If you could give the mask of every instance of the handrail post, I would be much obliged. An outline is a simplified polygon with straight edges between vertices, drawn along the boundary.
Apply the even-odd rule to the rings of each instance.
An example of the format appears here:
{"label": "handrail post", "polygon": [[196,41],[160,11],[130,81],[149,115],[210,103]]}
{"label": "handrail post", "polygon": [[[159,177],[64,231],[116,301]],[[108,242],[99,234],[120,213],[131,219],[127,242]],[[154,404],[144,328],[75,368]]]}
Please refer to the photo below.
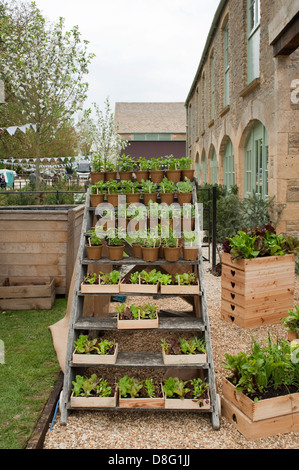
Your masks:
{"label": "handrail post", "polygon": [[214,271],[216,267],[216,254],[217,234],[217,221],[216,223],[217,218],[216,213],[217,215],[216,186],[213,186],[212,191],[212,271]]}

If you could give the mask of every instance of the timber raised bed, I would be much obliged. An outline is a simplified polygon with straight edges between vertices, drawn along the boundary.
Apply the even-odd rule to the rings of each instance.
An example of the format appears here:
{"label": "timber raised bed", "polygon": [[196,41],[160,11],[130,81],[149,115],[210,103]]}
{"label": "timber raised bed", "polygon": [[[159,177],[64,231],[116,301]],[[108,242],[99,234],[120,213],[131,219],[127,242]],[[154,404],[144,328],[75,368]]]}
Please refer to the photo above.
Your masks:
{"label": "timber raised bed", "polygon": [[275,435],[279,433],[287,433],[299,430],[299,393],[295,393],[278,397],[261,400],[255,402],[242,393],[237,393],[236,389],[232,383],[226,379],[223,379],[222,390],[222,413],[236,428],[241,433],[249,440],[253,440]]}
{"label": "timber raised bed", "polygon": [[244,328],[255,328],[264,325],[279,324],[288,310],[293,307],[294,301],[295,266],[295,254],[289,254],[282,256],[270,256],[251,259],[240,259],[234,262],[230,253],[222,253],[221,298],[221,318],[226,321],[235,323]]}
{"label": "timber raised bed", "polygon": [[52,308],[54,304],[56,296],[55,291],[55,280],[49,277],[41,278],[14,277],[3,279],[0,283],[0,309],[5,310],[28,310],[43,309],[47,310]]}

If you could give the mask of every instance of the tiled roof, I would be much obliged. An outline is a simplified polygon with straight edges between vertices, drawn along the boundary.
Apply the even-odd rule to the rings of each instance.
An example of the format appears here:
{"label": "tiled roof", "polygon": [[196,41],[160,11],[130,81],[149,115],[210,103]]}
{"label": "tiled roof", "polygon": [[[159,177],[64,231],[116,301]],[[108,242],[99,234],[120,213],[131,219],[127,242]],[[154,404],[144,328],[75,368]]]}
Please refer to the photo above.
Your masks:
{"label": "tiled roof", "polygon": [[186,133],[186,110],[184,104],[179,102],[157,103],[136,103],[117,102],[115,105],[115,110],[114,117],[119,126],[119,134],[129,133]]}

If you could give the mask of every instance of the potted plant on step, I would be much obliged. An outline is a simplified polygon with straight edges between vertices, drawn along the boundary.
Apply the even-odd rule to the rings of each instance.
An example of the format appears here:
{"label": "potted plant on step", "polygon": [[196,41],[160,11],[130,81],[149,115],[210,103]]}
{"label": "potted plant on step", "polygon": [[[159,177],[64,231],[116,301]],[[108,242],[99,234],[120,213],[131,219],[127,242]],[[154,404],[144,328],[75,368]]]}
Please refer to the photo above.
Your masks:
{"label": "potted plant on step", "polygon": [[209,385],[205,379],[200,378],[200,377],[188,380],[182,380],[177,377],[170,377],[163,381],[163,389],[165,396],[165,408],[170,409],[204,409],[202,410],[210,409],[211,405],[209,393]]}
{"label": "potted plant on step", "polygon": [[157,202],[157,193],[158,185],[150,180],[142,180],[141,183],[141,191],[143,195],[144,205],[148,205],[150,201],[155,202]]}
{"label": "potted plant on step", "polygon": [[97,234],[94,228],[93,228],[88,232],[87,237],[87,242],[86,246],[87,258],[93,260],[97,260],[101,258],[102,256],[102,251],[103,241]]}
{"label": "potted plant on step", "polygon": [[107,202],[115,207],[119,206],[118,205],[118,198],[120,187],[120,182],[119,182],[115,180],[111,180],[105,183],[107,190]]}
{"label": "potted plant on step", "polygon": [[260,342],[252,339],[251,349],[247,352],[241,351],[233,355],[226,353],[223,367],[231,374],[222,380],[222,414],[248,439],[256,439],[268,437],[276,434],[299,430],[299,371],[298,367],[299,347],[298,343],[293,350],[292,344],[279,338],[274,338],[269,334],[267,340]]}
{"label": "potted plant on step", "polygon": [[138,183],[141,183],[142,180],[147,180],[149,176],[149,171],[150,163],[147,159],[143,157],[139,157],[137,161],[138,163],[138,168],[135,173],[136,174],[136,178]]}
{"label": "potted plant on step", "polygon": [[192,198],[193,184],[189,179],[185,178],[185,180],[177,183],[178,201],[179,205],[182,206],[185,204],[189,204],[192,202]]}
{"label": "potted plant on step", "polygon": [[184,182],[185,178],[188,178],[192,182],[194,178],[194,174],[195,170],[191,168],[192,163],[192,159],[187,157],[183,157],[178,160],[178,167],[181,171],[182,175],[182,179]]}
{"label": "potted plant on step", "polygon": [[197,232],[193,231],[185,231],[187,230],[183,231],[183,256],[184,260],[193,261],[197,260],[198,258],[199,249],[200,245],[200,236]]}
{"label": "potted plant on step", "polygon": [[102,156],[101,155],[97,155],[93,157],[92,164],[92,171],[90,172],[91,184],[95,184],[100,181],[104,181],[104,161]]}
{"label": "potted plant on step", "polygon": [[115,163],[114,163],[110,161],[106,161],[104,165],[105,181],[108,182],[106,181],[116,180],[117,172]]}
{"label": "potted plant on step", "polygon": [[131,180],[135,162],[132,158],[128,155],[123,154],[119,159],[118,162],[118,168],[120,180]]}
{"label": "potted plant on step", "polygon": [[161,157],[157,157],[159,158],[151,158],[149,162],[149,174],[150,178],[153,183],[160,183],[162,180],[164,176],[164,170],[165,162],[163,158]]}
{"label": "potted plant on step", "polygon": [[126,195],[126,200],[127,204],[131,204],[138,203],[140,198],[139,184],[138,182],[134,182],[131,180],[127,180],[129,181],[122,181],[121,186],[121,192]]}
{"label": "potted plant on step", "polygon": [[124,231],[122,229],[118,228],[112,229],[107,231],[107,239],[108,255],[109,259],[115,261],[123,259],[123,255],[125,244],[126,235]]}
{"label": "potted plant on step", "polygon": [[162,181],[160,185],[160,195],[161,203],[164,203],[168,205],[172,204],[174,201],[174,197],[176,189],[176,186],[174,182],[165,177]]}
{"label": "potted plant on step", "polygon": [[142,256],[144,261],[153,262],[158,260],[159,254],[160,240],[157,236],[152,234],[148,231],[145,237],[143,238],[142,243]]}
{"label": "potted plant on step", "polygon": [[104,202],[105,195],[107,190],[106,183],[102,180],[101,180],[96,183],[92,185],[88,186],[90,187],[90,203],[91,207],[95,207],[99,204]]}
{"label": "potted plant on step", "polygon": [[117,384],[119,392],[119,408],[159,408],[164,407],[164,399],[161,384],[151,378],[147,378],[143,380],[126,375],[121,377]]}
{"label": "potted plant on step", "polygon": [[175,183],[179,182],[181,179],[181,171],[178,167],[178,160],[172,156],[166,158],[167,166],[166,174],[167,178]]}
{"label": "potted plant on step", "polygon": [[161,343],[163,359],[164,364],[179,364],[201,364],[207,362],[206,346],[204,338],[200,338],[195,336],[195,337],[191,339],[181,338],[172,338],[169,340],[161,339]]}
{"label": "potted plant on step", "polygon": [[115,383],[102,377],[98,377],[96,374],[92,374],[90,377],[77,375],[74,381],[72,381],[73,389],[72,387],[71,404],[71,408],[112,408],[116,407],[117,395],[117,387]]}
{"label": "potted plant on step", "polygon": [[166,260],[170,262],[175,262],[179,260],[180,254],[179,238],[175,237],[174,234],[173,230],[171,226],[169,226],[169,233],[167,237],[163,238],[162,237],[161,243],[163,247],[163,255]]}
{"label": "potted plant on step", "polygon": [[118,352],[118,345],[115,341],[111,341],[107,339],[99,338],[90,338],[89,335],[84,335],[82,333],[74,343],[74,351],[72,356],[72,360],[74,364],[115,364]]}

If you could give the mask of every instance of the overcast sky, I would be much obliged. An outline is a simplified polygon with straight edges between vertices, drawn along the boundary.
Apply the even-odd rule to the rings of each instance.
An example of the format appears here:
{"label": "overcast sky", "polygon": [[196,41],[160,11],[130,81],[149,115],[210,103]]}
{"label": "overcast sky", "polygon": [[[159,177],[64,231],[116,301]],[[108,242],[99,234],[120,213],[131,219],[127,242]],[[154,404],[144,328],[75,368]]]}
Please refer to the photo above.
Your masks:
{"label": "overcast sky", "polygon": [[48,19],[55,22],[61,17],[65,18],[66,29],[69,30],[77,24],[83,39],[89,40],[89,51],[96,54],[89,68],[90,72],[87,78],[89,85],[87,108],[93,101],[103,109],[105,100],[108,95],[113,111],[115,102],[184,102],[186,98],[194,78],[211,24],[220,0],[46,0],[36,0],[37,6]]}

